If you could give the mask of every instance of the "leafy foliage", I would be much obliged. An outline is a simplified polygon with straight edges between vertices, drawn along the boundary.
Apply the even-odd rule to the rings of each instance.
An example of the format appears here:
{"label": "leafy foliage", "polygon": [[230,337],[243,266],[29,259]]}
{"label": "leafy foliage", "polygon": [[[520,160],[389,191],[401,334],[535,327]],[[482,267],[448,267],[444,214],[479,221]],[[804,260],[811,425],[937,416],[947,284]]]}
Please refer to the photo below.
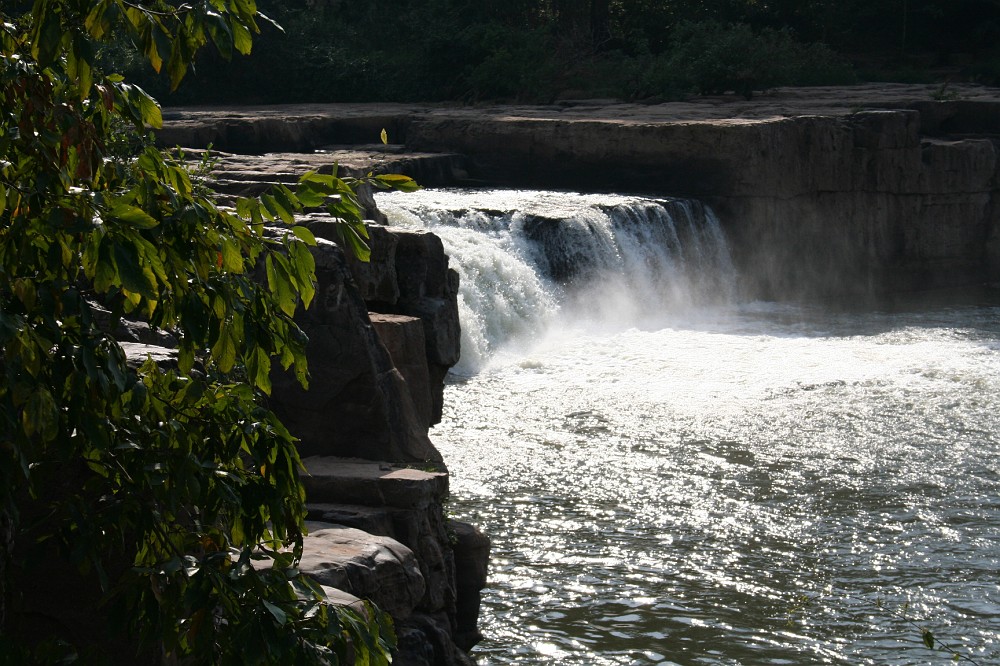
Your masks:
{"label": "leafy foliage", "polygon": [[806,45],[796,41],[790,31],[766,28],[756,33],[748,24],[723,24],[713,21],[683,23],[674,32],[672,48],[661,56],[644,80],[651,92],[693,89],[702,94],[718,94],[733,91],[749,99],[755,92],[780,85],[819,83],[852,83],[854,74],[834,53],[821,44]]}
{"label": "leafy foliage", "polygon": [[[994,0],[908,0],[904,2],[872,2],[868,0],[615,0],[423,0],[382,0],[377,3],[352,3],[329,0],[270,0],[267,5],[292,39],[266,27],[254,48],[252,69],[230,67],[222,57],[208,57],[199,62],[197,75],[169,103],[454,100],[473,102],[495,99],[548,102],[562,98],[612,97],[627,98],[671,97],[698,92],[691,80],[703,75],[691,58],[673,58],[679,44],[689,38],[691,24],[727,28],[719,34],[728,42],[738,37],[752,49],[743,68],[756,72],[755,77],[795,85],[843,84],[853,78],[846,62],[875,80],[898,78],[911,69],[923,81],[950,77],[988,82],[996,78],[996,45],[1000,39],[1000,5]],[[143,79],[149,89],[166,95],[170,80]],[[785,51],[793,60],[792,72],[773,50]]]}
{"label": "leafy foliage", "polygon": [[[299,574],[304,508],[293,437],[264,405],[275,361],[306,383],[305,338],[292,319],[298,306],[308,306],[314,294],[313,236],[293,216],[305,206],[322,206],[340,220],[345,242],[363,256],[367,249],[356,189],[363,182],[307,173],[294,191],[284,187],[224,210],[192,182],[187,169],[146,144],[134,158],[124,159],[115,140],[125,122],[141,136],[162,122],[159,105],[144,90],[98,67],[98,46],[113,35],[126,35],[147,62],[177,86],[188,71],[199,48],[211,42],[223,56],[249,52],[261,16],[252,0],[211,0],[196,5],[114,0],[36,0],[27,12],[0,12],[0,515],[17,528],[25,579],[3,581],[9,615],[17,614],[17,591],[31,590],[34,553],[54,552],[99,582],[122,630],[140,647],[152,645],[189,663],[385,663],[394,640],[389,619],[371,606],[364,615],[326,605],[320,588]],[[129,360],[110,332],[123,316],[169,332],[178,340],[175,366]],[[0,645],[12,659],[29,660],[32,646],[7,631]],[[363,181],[406,189],[415,185],[402,176],[381,176]],[[56,636],[33,655],[40,660],[56,644],[72,657],[75,649]],[[287,230],[277,235],[266,232],[265,222],[284,223]]]}

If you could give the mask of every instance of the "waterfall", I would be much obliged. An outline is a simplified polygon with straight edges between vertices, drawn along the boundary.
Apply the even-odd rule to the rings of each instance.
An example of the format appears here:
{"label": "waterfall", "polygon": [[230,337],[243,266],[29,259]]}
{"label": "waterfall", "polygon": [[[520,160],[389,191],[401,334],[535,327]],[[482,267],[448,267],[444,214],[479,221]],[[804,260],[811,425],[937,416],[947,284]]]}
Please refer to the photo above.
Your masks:
{"label": "waterfall", "polygon": [[663,327],[669,319],[706,306],[731,302],[736,286],[730,253],[718,221],[710,209],[698,201],[536,191],[490,190],[424,190],[414,193],[378,194],[378,204],[394,226],[427,229],[440,237],[461,280],[459,303],[463,332],[461,361],[456,370],[464,375],[481,369],[495,354],[512,345],[528,343],[564,326],[629,327]]}

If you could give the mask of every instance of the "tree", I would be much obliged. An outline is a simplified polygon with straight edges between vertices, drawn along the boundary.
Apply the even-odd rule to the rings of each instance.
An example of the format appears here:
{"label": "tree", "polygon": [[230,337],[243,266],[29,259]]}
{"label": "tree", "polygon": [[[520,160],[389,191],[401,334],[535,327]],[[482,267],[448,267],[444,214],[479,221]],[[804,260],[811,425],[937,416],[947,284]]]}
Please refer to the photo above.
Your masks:
{"label": "tree", "polygon": [[[98,67],[98,49],[114,35],[124,34],[153,68],[178,86],[201,48],[211,42],[223,57],[249,52],[261,16],[252,0],[209,0],[191,5],[155,0],[38,0],[0,10],[0,534],[0,659],[20,663],[102,655],[80,651],[60,634],[26,636],[17,620],[21,593],[46,574],[31,565],[60,558],[97,583],[122,635],[134,645],[193,663],[343,663],[353,654],[365,663],[385,663],[393,639],[388,619],[372,607],[363,615],[326,605],[320,588],[299,574],[304,510],[294,439],[265,405],[274,361],[306,381],[305,338],[292,319],[297,306],[308,306],[314,291],[313,236],[292,217],[303,206],[324,206],[339,219],[344,240],[364,252],[364,229],[355,191],[360,182],[307,173],[295,192],[283,187],[225,210],[193,185],[186,166],[149,147],[129,159],[113,155],[114,136],[126,125],[141,133],[161,125],[160,106],[141,89]],[[110,332],[123,317],[170,333],[177,341],[176,367],[166,368],[150,359],[131,365]],[[379,176],[370,182],[410,188],[413,182],[401,176]],[[265,222],[286,224],[283,233],[268,233]]]}

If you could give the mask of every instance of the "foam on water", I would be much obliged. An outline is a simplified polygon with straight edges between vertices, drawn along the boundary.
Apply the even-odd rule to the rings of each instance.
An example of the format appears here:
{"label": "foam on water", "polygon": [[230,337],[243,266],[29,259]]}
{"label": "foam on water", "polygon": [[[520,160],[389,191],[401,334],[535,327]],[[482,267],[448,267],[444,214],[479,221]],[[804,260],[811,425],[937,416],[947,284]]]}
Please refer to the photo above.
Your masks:
{"label": "foam on water", "polygon": [[[1000,663],[1000,386],[1000,308],[990,305],[918,308],[897,312],[831,312],[812,307],[740,302],[733,294],[734,277],[719,227],[697,204],[612,197],[573,197],[548,193],[474,194],[426,193],[415,204],[379,199],[395,222],[429,227],[441,235],[465,281],[463,299],[479,340],[469,343],[475,357],[447,389],[444,421],[431,434],[452,469],[453,513],[479,525],[494,539],[489,588],[484,593],[480,664],[866,664],[915,665],[948,661],[949,653],[924,647],[920,628],[979,664]],[[559,257],[584,256],[582,247],[594,253],[573,276],[559,278]],[[657,206],[671,215],[671,224],[655,223]]]}
{"label": "foam on water", "polygon": [[456,371],[467,375],[484,367],[498,353],[518,348],[557,327],[582,326],[599,329],[657,325],[666,316],[731,300],[734,292],[734,273],[727,245],[713,212],[697,202],[681,200],[656,200],[616,195],[585,195],[561,192],[424,190],[416,193],[379,194],[378,203],[393,225],[427,229],[439,235],[460,277],[460,312],[463,328],[462,359]]}

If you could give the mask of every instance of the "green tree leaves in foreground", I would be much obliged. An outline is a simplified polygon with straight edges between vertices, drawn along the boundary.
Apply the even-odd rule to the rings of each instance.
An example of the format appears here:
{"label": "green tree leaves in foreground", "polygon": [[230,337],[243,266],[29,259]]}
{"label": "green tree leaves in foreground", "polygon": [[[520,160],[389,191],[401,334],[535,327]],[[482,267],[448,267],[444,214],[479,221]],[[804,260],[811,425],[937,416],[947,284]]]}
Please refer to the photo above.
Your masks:
{"label": "green tree leaves in foreground", "polygon": [[[346,245],[367,252],[355,181],[314,174],[304,176],[296,193],[284,187],[226,210],[192,186],[187,169],[150,147],[129,160],[112,156],[113,128],[124,120],[141,132],[161,124],[159,105],[142,90],[96,65],[103,39],[124,33],[152,66],[178,85],[201,47],[211,42],[223,56],[248,52],[260,17],[252,0],[211,0],[191,5],[155,0],[36,0],[31,7],[0,11],[0,532],[0,623],[0,661],[101,660],[101,643],[80,652],[62,635],[20,615],[55,560],[98,582],[118,636],[92,639],[196,663],[386,663],[393,639],[390,621],[372,606],[360,613],[328,606],[319,587],[299,574],[304,511],[294,439],[263,403],[274,361],[306,382],[305,342],[291,315],[314,296],[313,235],[292,218],[303,206],[324,206],[339,220]],[[129,364],[110,332],[123,317],[172,334],[179,350],[173,370],[150,361]],[[382,176],[373,185],[412,188],[410,179]],[[265,231],[267,221],[286,224],[282,234]]]}

